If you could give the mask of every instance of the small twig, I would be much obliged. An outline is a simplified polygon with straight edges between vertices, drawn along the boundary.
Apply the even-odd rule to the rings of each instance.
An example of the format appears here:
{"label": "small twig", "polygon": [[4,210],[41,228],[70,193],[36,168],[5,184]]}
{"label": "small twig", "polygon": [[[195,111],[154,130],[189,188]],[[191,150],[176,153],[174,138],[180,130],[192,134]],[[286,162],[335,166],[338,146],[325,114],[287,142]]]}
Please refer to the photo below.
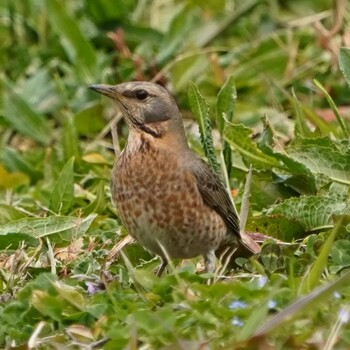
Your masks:
{"label": "small twig", "polygon": [[27,345],[28,347],[28,349],[32,349],[38,346],[37,339],[44,326],[46,325],[46,322],[42,321],[40,321],[38,325],[36,327],[29,340]]}
{"label": "small twig", "polygon": [[56,266],[56,260],[54,256],[53,250],[49,239],[46,236],[46,241],[48,248],[48,255],[51,267],[51,273],[55,275],[56,275],[57,271]]}

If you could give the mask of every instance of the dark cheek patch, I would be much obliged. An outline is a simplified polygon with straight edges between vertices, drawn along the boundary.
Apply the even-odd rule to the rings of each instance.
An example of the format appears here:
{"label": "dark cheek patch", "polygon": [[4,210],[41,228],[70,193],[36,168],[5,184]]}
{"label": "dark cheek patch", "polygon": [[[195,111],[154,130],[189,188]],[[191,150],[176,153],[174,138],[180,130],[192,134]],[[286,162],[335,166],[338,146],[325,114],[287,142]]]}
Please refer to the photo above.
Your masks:
{"label": "dark cheek patch", "polygon": [[136,98],[136,91],[130,90],[124,90],[122,93],[123,96],[130,98]]}
{"label": "dark cheek patch", "polygon": [[169,120],[171,117],[171,111],[168,105],[163,103],[158,103],[158,101],[156,101],[153,103],[145,109],[144,114],[144,122],[145,124],[164,121]]}

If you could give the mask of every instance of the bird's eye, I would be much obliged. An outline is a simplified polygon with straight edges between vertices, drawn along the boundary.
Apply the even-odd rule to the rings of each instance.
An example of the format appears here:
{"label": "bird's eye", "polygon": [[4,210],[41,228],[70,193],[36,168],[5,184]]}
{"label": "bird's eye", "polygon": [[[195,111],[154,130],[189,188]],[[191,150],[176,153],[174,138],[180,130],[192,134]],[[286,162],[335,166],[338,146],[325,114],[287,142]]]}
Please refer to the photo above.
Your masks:
{"label": "bird's eye", "polygon": [[136,92],[136,96],[138,100],[142,100],[146,99],[149,95],[148,92],[142,89],[141,90],[137,90]]}

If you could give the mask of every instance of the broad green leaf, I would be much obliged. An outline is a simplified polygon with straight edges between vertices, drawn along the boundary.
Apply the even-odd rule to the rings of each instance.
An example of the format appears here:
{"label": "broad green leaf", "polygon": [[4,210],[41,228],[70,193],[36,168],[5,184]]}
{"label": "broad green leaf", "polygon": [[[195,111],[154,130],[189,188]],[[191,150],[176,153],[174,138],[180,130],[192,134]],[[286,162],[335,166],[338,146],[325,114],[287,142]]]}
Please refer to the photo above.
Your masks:
{"label": "broad green leaf", "polygon": [[335,149],[334,146],[330,147],[326,142],[324,146],[320,142],[307,139],[298,144],[288,147],[287,151],[290,158],[305,165],[310,171],[316,174],[326,175],[331,179],[338,182],[346,184],[350,184],[350,151],[344,153]]}
{"label": "broad green leaf", "polygon": [[44,272],[40,274],[35,278],[27,282],[27,284],[20,290],[16,296],[17,299],[24,303],[28,303],[31,299],[33,292],[33,291],[38,290],[45,291],[52,295],[56,295],[56,292],[53,286],[53,283],[58,280],[58,276],[50,273]]}
{"label": "broad green leaf", "polygon": [[46,5],[48,10],[48,14],[50,22],[57,34],[69,58],[84,75],[88,81],[92,81],[96,66],[96,55],[94,50],[90,43],[80,29],[76,22],[66,11],[66,7],[56,0],[46,0]]}
{"label": "broad green leaf", "polygon": [[266,116],[263,120],[264,125],[264,129],[259,139],[258,143],[258,147],[266,154],[273,157],[282,162],[293,176],[286,176],[284,170],[281,176],[285,178],[283,181],[284,184],[289,186],[298,192],[304,194],[315,194],[317,190],[315,178],[311,171],[303,164],[297,161],[289,156],[286,151],[275,151],[272,147],[274,146],[275,140],[274,142],[275,137],[273,131],[269,122]]}
{"label": "broad green leaf", "polygon": [[49,294],[43,291],[38,290],[34,290],[31,299],[31,303],[42,315],[47,316],[54,320],[59,322],[63,320],[64,316],[63,311],[65,308],[66,301],[56,296],[49,295]]}
{"label": "broad green leaf", "polygon": [[325,229],[333,227],[332,215],[348,215],[350,212],[350,203],[345,196],[335,195],[326,195],[324,196],[310,196],[308,197],[304,196],[287,199],[282,203],[268,209],[266,215],[281,215],[288,219],[297,221],[302,224],[305,230],[309,231]]}
{"label": "broad green leaf", "polygon": [[70,286],[58,281],[52,283],[56,291],[61,298],[75,307],[80,310],[84,310],[84,303],[85,305],[84,299],[81,293],[78,292],[76,288]]}
{"label": "broad green leaf", "polygon": [[96,214],[92,214],[84,218],[65,216],[53,216],[45,218],[26,218],[11,222],[0,226],[0,237],[12,233],[21,233],[30,235],[36,238],[38,238],[55,235],[59,235],[59,238],[65,240],[71,240],[72,236],[78,237],[86,232],[97,215]]}
{"label": "broad green leaf", "polygon": [[64,214],[69,210],[71,205],[74,198],[74,157],[72,157],[63,167],[61,172],[54,186],[50,199],[50,209],[56,213],[60,213]]}
{"label": "broad green leaf", "polygon": [[252,130],[248,128],[241,124],[226,123],[224,130],[224,139],[233,147],[240,153],[245,163],[249,167],[251,163],[254,168],[263,169],[270,169],[273,167],[281,167],[280,163],[274,158],[262,152],[252,140],[251,138]]}
{"label": "broad green leaf", "polygon": [[65,155],[65,160],[67,161],[73,157],[75,158],[76,162],[80,163],[79,162],[81,157],[81,150],[74,122],[72,116],[67,113],[66,112],[63,124],[63,128],[62,133],[63,131],[62,139],[64,155]]}
{"label": "broad green leaf", "polygon": [[220,167],[217,160],[213,144],[211,123],[210,121],[209,108],[205,100],[194,83],[190,81],[189,87],[188,94],[190,106],[192,111],[196,118],[198,124],[201,137],[201,142],[206,156],[210,165],[214,171],[219,172]]}
{"label": "broad green leaf", "polygon": [[16,93],[11,85],[7,83],[5,83],[3,102],[4,114],[3,116],[8,123],[17,131],[33,139],[43,145],[47,145],[50,140],[50,136],[51,132],[43,115],[41,115],[34,110],[21,96]]}
{"label": "broad green leaf", "polygon": [[349,48],[344,47],[340,49],[339,60],[339,65],[345,79],[350,89],[350,48]]}
{"label": "broad green leaf", "polygon": [[74,124],[78,135],[88,135],[94,136],[102,130],[105,126],[105,122],[103,116],[103,109],[101,104],[98,99],[98,101],[94,101],[88,104],[85,104],[83,109],[78,112],[74,117]]}
{"label": "broad green leaf", "polygon": [[14,207],[9,205],[4,204],[0,204],[0,225],[2,225],[6,223],[11,221],[15,221],[21,219],[25,217],[25,214],[18,210]]}
{"label": "broad green leaf", "polygon": [[234,82],[233,76],[230,76],[226,81],[220,90],[217,96],[216,105],[216,122],[218,130],[222,135],[226,119],[230,122],[232,121],[235,105],[237,98],[237,94]]}
{"label": "broad green leaf", "polygon": [[251,205],[254,210],[260,211],[276,203],[295,195],[295,192],[288,187],[283,184],[285,183],[276,180],[269,170],[265,171],[253,172],[252,182],[251,187],[251,196],[250,201]]}
{"label": "broad green leaf", "polygon": [[39,240],[31,235],[26,233],[16,232],[9,232],[6,234],[2,235],[0,234],[1,237],[0,242],[0,250],[15,250],[19,248],[20,244],[20,243],[24,242],[25,246],[38,246],[39,244]]}

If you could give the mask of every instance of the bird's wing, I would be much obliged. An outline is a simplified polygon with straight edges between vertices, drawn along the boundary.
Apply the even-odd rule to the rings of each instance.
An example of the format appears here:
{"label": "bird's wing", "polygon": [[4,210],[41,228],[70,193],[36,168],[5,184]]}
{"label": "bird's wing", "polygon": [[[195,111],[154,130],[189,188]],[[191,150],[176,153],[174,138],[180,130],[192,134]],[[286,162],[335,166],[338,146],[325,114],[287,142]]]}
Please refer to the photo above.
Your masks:
{"label": "bird's wing", "polygon": [[195,157],[189,163],[190,168],[197,181],[198,189],[201,194],[206,205],[215,210],[222,218],[228,227],[230,232],[241,238],[239,226],[239,221],[228,193],[218,176],[209,167],[202,159]]}
{"label": "bird's wing", "polygon": [[192,174],[196,177],[198,189],[202,196],[205,204],[214,210],[222,217],[228,228],[228,233],[234,235],[239,238],[242,250],[250,254],[258,254],[261,250],[260,246],[248,235],[244,232],[240,232],[239,220],[228,193],[226,189],[216,173],[209,168],[209,167],[200,157],[194,156],[189,163]]}

